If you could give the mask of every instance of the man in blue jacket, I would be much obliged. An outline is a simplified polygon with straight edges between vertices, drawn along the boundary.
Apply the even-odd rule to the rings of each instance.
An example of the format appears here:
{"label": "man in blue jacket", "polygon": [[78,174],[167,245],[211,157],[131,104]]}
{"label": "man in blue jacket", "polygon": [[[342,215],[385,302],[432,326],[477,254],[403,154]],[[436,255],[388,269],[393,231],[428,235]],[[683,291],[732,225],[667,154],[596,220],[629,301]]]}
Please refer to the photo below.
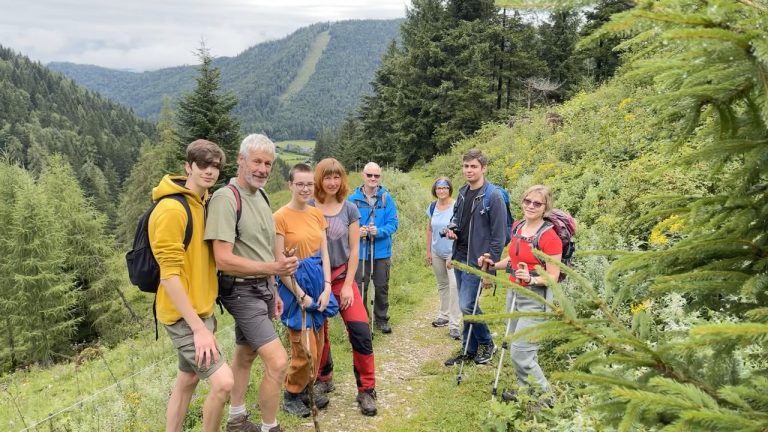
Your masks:
{"label": "man in blue jacket", "polygon": [[[360,250],[359,254],[360,264],[357,269],[356,278],[357,285],[362,290],[367,288],[371,278],[371,270],[373,270],[373,281],[375,288],[373,315],[374,321],[381,332],[387,334],[392,332],[389,322],[388,311],[389,307],[388,294],[392,247],[392,236],[398,228],[397,212],[395,203],[388,191],[381,184],[381,169],[379,165],[373,162],[368,162],[363,169],[363,185],[357,188],[350,196],[348,200],[356,205],[360,213]],[[373,269],[371,269],[371,253],[373,257]],[[368,297],[363,294],[363,298]]]}
{"label": "man in blue jacket", "polygon": [[[494,263],[498,261],[505,245],[505,232],[507,225],[506,205],[500,191],[484,178],[489,159],[479,149],[472,149],[464,153],[462,171],[467,182],[459,191],[455,204],[451,230],[446,233],[447,237],[454,240],[452,256],[453,262],[460,262],[478,269],[478,258],[488,252]],[[492,359],[495,348],[488,326],[482,322],[468,323],[464,323],[462,348],[456,355],[445,362],[446,367],[465,361],[472,360],[478,364],[486,364]],[[480,307],[475,305],[480,288],[480,277],[454,268],[458,288],[460,309],[464,315],[482,315]]]}

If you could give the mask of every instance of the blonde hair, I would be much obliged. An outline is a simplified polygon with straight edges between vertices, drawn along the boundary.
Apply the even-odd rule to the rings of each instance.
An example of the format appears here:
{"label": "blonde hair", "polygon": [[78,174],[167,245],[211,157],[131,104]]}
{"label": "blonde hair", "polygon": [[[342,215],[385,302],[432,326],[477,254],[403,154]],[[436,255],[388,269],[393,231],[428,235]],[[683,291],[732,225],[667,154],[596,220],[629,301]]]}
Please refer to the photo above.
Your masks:
{"label": "blonde hair", "polygon": [[554,205],[553,201],[553,197],[551,191],[547,186],[541,185],[535,185],[530,187],[522,194],[521,198],[521,202],[528,197],[531,193],[537,193],[541,195],[544,199],[544,214],[548,215],[553,208]]}

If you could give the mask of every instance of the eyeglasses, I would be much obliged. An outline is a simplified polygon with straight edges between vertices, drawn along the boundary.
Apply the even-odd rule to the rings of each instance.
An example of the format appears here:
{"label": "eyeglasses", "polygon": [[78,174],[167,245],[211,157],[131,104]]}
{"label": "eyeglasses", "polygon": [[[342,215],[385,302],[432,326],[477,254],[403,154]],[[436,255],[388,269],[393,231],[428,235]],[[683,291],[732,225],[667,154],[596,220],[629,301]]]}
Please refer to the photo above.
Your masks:
{"label": "eyeglasses", "polygon": [[381,176],[382,175],[378,174],[365,173],[366,177],[371,178],[379,179]]}
{"label": "eyeglasses", "polygon": [[314,187],[314,183],[291,183],[300,190],[307,189],[311,189]]}
{"label": "eyeglasses", "polygon": [[542,207],[545,203],[537,201],[533,201],[528,199],[523,199],[522,204],[527,207],[531,206],[535,209],[538,209]]}

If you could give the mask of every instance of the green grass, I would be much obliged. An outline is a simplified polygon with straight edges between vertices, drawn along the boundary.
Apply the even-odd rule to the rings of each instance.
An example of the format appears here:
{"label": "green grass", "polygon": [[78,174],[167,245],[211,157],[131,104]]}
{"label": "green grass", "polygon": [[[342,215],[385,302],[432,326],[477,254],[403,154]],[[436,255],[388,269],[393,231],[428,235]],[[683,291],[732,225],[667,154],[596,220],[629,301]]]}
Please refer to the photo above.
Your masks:
{"label": "green grass", "polygon": [[[390,402],[370,424],[369,430],[413,432],[484,430],[490,431],[523,430],[590,431],[589,397],[559,383],[553,383],[557,397],[557,406],[552,410],[534,412],[529,409],[533,401],[529,399],[517,404],[491,403],[491,390],[498,354],[490,366],[466,365],[462,385],[456,385],[456,369],[443,366],[442,362],[458,345],[429,326],[436,301],[433,274],[424,263],[424,210],[429,200],[430,178],[385,171],[384,182],[397,201],[400,227],[394,238],[393,269],[390,286],[391,321],[396,333],[390,336],[377,335],[375,341],[377,365],[392,364],[398,334],[417,320],[422,320],[420,331],[407,334],[408,351],[434,353],[427,360],[416,358],[418,370],[404,379],[379,380],[377,386]],[[161,429],[168,395],[176,373],[175,352],[164,333],[155,341],[153,328],[148,327],[145,331],[111,349],[92,351],[78,363],[61,364],[45,369],[33,368],[0,377],[0,430],[20,430],[42,421],[41,429],[52,430],[101,431],[106,430],[155,431]],[[351,349],[340,317],[329,321],[336,381],[353,381]],[[207,383],[201,382],[191,403],[184,430],[199,431],[203,403],[208,391]],[[234,340],[231,315],[218,315],[219,321],[217,337],[227,358],[232,359]],[[257,385],[263,374],[261,362],[256,360],[247,399],[254,421],[258,421],[258,411],[253,408],[257,400]],[[502,312],[505,292],[501,288],[493,298],[488,291],[480,300],[485,313]],[[282,413],[278,417],[287,430],[309,430],[306,419],[292,418]],[[539,355],[548,374],[564,364],[544,348]],[[507,354],[499,389],[511,386],[516,379]],[[288,201],[287,190],[271,195],[274,209]],[[490,322],[496,343],[500,344],[504,321]],[[349,422],[368,421],[356,415]],[[152,317],[149,308],[139,313]],[[341,403],[338,394],[332,403]]]}
{"label": "green grass", "polygon": [[285,92],[278,98],[283,102],[299,92],[307,84],[314,73],[317,65],[322,55],[330,40],[330,35],[328,30],[318,34],[313,42],[308,53],[298,71],[295,78],[289,85]]}

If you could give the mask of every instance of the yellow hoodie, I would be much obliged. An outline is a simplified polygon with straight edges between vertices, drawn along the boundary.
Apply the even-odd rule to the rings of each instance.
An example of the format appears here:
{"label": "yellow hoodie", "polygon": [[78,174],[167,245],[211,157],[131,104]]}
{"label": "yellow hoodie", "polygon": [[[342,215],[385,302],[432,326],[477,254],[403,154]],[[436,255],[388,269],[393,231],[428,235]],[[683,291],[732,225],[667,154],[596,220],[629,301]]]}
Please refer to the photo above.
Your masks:
{"label": "yellow hoodie", "polygon": [[[187,177],[166,175],[152,191],[152,200],[156,201],[165,196],[182,193],[189,205],[193,221],[193,228],[191,240],[185,252],[183,243],[184,235],[187,224],[187,214],[181,203],[172,199],[165,199],[160,201],[150,216],[148,229],[151,248],[160,268],[160,278],[165,279],[173,275],[178,276],[194,309],[201,318],[212,316],[218,290],[215,260],[209,243],[204,240],[204,226],[205,218],[204,203],[208,197],[208,193],[202,198],[184,186]],[[164,324],[170,325],[183,318],[166,293],[161,282],[158,289],[156,301],[157,320]]]}

